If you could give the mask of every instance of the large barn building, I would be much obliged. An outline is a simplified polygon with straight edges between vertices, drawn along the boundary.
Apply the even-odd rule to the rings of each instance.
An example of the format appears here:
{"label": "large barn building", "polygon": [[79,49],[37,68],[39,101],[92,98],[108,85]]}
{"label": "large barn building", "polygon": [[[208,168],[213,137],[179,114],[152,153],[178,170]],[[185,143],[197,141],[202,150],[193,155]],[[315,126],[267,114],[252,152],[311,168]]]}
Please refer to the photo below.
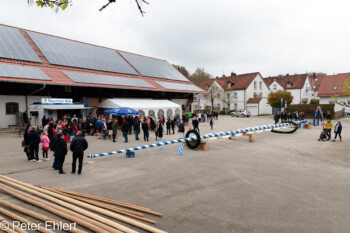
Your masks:
{"label": "large barn building", "polygon": [[[33,117],[37,113],[30,107],[34,104],[48,105],[52,102],[50,106],[44,106],[48,114],[55,112],[57,117],[64,113],[88,114],[97,110],[93,107],[107,99],[120,98],[162,99],[171,101],[180,105],[182,109],[175,109],[179,112],[190,106],[194,94],[207,92],[192,83],[165,60],[158,59],[81,42],[0,24],[0,128],[5,128],[19,124],[21,113],[28,109]],[[54,101],[61,101],[65,99],[69,104],[58,104]]]}

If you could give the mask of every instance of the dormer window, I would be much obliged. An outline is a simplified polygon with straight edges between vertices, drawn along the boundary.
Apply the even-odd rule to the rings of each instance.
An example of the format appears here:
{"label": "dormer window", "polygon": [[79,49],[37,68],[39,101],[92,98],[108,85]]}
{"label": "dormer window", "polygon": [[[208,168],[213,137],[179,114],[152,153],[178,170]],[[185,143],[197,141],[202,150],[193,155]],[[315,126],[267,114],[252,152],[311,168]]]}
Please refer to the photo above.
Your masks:
{"label": "dormer window", "polygon": [[314,90],[316,87],[316,85],[314,85],[313,88]]}
{"label": "dormer window", "polygon": [[318,80],[316,77],[315,81],[317,82]]}
{"label": "dormer window", "polygon": [[333,90],[337,90],[338,88],[338,86],[334,86],[333,89]]}
{"label": "dormer window", "polygon": [[292,83],[288,82],[287,84],[287,88],[288,86],[290,88],[292,85]]}
{"label": "dormer window", "polygon": [[229,87],[230,89],[233,85],[233,83],[229,82],[227,84],[228,89]]}

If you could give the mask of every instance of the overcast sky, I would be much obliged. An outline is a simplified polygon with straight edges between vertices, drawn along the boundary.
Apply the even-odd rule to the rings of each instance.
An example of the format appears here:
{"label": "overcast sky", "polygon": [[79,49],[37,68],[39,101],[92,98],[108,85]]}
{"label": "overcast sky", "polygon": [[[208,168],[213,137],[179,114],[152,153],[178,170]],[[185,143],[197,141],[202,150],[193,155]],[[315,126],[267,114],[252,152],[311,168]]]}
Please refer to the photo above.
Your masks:
{"label": "overcast sky", "polygon": [[35,6],[28,7],[27,0],[3,1],[0,10],[0,23],[73,39],[140,54],[168,60],[171,64],[184,65],[191,73],[198,67],[203,67],[214,76],[229,75],[232,71],[239,73],[260,72],[264,76],[270,76],[287,73],[324,72],[329,74],[345,72],[350,72],[350,19],[349,14],[350,0],[216,0],[148,0],[150,4],[142,6],[147,13],[142,18],[133,0],[119,0],[101,12],[97,10],[108,0],[73,0],[73,4],[64,11],[55,12],[50,9],[42,9]]}

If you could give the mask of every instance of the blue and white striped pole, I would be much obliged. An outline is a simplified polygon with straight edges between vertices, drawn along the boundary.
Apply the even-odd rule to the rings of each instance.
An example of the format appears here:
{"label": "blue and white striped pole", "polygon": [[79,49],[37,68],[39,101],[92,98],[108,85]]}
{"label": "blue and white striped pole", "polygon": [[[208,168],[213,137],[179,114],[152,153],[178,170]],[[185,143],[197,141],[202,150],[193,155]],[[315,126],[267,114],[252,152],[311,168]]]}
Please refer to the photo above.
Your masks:
{"label": "blue and white striped pole", "polygon": [[[240,129],[224,132],[220,132],[212,134],[208,134],[201,136],[201,139],[211,138],[229,135],[235,135],[240,134],[244,132],[248,133],[251,132],[251,133],[256,131],[260,132],[263,130],[270,130],[276,128],[282,127],[293,126],[293,124],[289,123],[282,123],[280,124],[272,124],[259,126],[244,128],[246,129]],[[86,157],[90,158],[101,157],[103,156],[117,154],[126,152],[139,150],[148,148],[159,147],[159,146],[173,144],[178,143],[195,141],[197,139],[195,135],[194,137],[192,137],[167,141],[160,142],[152,144],[135,147],[130,148],[116,151],[97,154],[91,154]],[[302,121],[298,121],[293,123],[299,124],[306,123],[308,121],[304,120]]]}

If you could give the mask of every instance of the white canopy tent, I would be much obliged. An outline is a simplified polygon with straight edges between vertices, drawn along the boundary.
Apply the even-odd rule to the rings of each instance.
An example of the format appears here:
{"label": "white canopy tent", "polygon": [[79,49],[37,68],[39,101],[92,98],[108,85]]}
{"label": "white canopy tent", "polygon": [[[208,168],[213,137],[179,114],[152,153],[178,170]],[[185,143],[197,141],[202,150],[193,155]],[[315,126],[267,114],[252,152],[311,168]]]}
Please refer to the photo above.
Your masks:
{"label": "white canopy tent", "polygon": [[175,103],[168,100],[142,99],[114,98],[116,99],[109,99],[102,102],[95,106],[95,108],[101,108],[108,109],[122,107],[127,107],[132,108],[140,112],[140,116],[157,116],[158,118],[161,116],[172,117],[176,114],[182,115],[181,105]]}

